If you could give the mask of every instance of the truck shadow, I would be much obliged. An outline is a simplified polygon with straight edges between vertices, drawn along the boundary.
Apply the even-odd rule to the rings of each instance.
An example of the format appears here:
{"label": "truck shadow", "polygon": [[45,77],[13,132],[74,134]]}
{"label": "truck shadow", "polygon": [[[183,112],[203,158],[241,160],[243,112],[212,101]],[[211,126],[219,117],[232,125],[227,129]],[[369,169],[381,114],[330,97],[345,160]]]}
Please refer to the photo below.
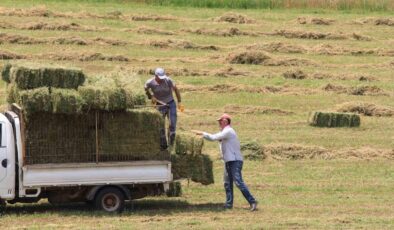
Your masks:
{"label": "truck shadow", "polygon": [[[130,202],[126,202],[124,212],[120,214],[121,216],[134,215],[150,216],[159,215],[171,215],[175,213],[194,212],[204,212],[208,211],[215,212],[220,212],[225,211],[223,208],[223,203],[213,203],[191,204],[185,201],[179,200],[155,200],[145,199],[143,200],[138,200]],[[7,205],[7,208],[0,215],[13,215],[45,213],[54,213],[71,216],[77,215],[88,216],[109,216],[115,214],[109,214],[103,211],[96,210],[93,205],[82,203],[75,203],[56,205],[52,205],[46,202],[44,202],[37,204],[25,204]]]}

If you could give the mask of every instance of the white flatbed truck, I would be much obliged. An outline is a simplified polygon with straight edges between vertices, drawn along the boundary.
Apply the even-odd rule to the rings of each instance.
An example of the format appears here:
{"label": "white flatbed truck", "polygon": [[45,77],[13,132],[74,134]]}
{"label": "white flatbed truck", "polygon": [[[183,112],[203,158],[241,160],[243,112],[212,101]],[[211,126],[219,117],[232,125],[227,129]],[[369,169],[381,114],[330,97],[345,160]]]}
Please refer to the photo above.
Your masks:
{"label": "white flatbed truck", "polygon": [[50,203],[85,202],[94,204],[98,208],[108,212],[121,212],[124,207],[125,200],[131,200],[151,196],[164,194],[169,188],[169,184],[172,180],[171,162],[167,160],[151,161],[111,162],[37,164],[29,165],[25,163],[23,138],[24,132],[22,122],[18,114],[12,111],[8,111],[0,115],[0,205],[12,204],[17,202],[28,203],[36,202],[46,197]]}

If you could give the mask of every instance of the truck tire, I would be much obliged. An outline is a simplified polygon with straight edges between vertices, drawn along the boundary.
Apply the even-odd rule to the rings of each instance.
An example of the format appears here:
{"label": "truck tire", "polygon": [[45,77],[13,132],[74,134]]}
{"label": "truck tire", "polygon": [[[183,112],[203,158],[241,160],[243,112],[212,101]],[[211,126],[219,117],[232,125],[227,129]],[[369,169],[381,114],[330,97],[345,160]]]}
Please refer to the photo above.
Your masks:
{"label": "truck tire", "polygon": [[95,204],[96,208],[105,211],[109,213],[119,213],[123,211],[124,210],[125,198],[124,194],[118,188],[112,187],[106,187],[99,191],[95,198]]}
{"label": "truck tire", "polygon": [[6,202],[4,200],[0,199],[0,215],[4,213],[6,209]]}

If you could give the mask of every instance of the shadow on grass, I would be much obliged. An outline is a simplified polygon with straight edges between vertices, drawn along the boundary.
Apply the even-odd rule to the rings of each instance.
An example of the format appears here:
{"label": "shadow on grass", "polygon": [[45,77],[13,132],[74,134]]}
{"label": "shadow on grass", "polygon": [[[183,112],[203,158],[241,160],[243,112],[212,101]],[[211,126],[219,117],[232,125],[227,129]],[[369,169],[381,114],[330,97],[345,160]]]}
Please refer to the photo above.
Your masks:
{"label": "shadow on grass", "polygon": [[171,215],[175,213],[196,212],[205,212],[209,211],[214,212],[223,212],[223,203],[191,204],[185,201],[177,200],[165,200],[163,197],[163,200],[157,200],[149,199],[137,200],[130,202],[126,202],[124,213],[118,214],[110,214],[95,209],[93,205],[82,203],[75,203],[56,205],[52,205],[48,203],[28,204],[7,205],[5,212],[2,212],[0,215],[12,215],[35,214],[35,215],[53,213],[60,214],[64,216],[72,216],[76,215],[87,216],[103,216],[120,215],[124,216],[131,215],[149,216],[160,215]]}

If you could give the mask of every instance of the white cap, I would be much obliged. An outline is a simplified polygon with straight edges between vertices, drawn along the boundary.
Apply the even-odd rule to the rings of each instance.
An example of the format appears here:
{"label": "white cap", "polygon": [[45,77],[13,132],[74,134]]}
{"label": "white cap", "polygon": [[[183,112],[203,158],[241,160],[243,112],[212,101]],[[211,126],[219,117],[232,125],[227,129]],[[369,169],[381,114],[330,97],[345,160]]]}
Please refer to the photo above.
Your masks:
{"label": "white cap", "polygon": [[155,74],[158,78],[162,80],[166,78],[167,77],[165,73],[165,70],[162,68],[156,68],[155,70]]}

